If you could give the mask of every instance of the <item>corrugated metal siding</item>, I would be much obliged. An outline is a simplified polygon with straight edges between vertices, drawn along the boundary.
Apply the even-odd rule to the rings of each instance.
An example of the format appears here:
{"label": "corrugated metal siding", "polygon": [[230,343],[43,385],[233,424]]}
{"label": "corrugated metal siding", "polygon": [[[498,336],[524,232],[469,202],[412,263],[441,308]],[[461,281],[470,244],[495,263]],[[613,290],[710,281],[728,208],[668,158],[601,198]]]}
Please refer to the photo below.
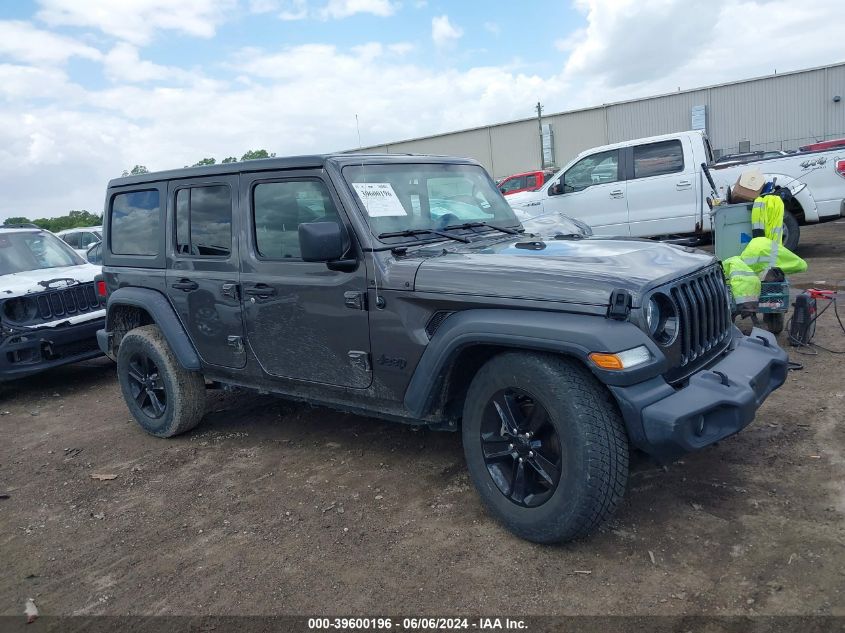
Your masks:
{"label": "corrugated metal siding", "polygon": [[645,137],[687,130],[691,129],[691,109],[694,105],[707,105],[707,90],[658,97],[645,100],[607,106],[608,134],[608,143],[615,143]]}
{"label": "corrugated metal siding", "polygon": [[[825,108],[826,124],[826,139],[845,138],[845,65],[827,69],[826,78]],[[833,96],[839,96],[841,99],[839,103],[833,103]]]}
{"label": "corrugated metal siding", "polygon": [[[543,121],[552,125],[554,131],[556,163],[561,167],[581,151],[600,145],[661,134],[684,131],[691,128],[691,107],[698,105],[708,106],[708,130],[713,148],[723,153],[736,152],[740,141],[749,140],[753,150],[793,149],[816,140],[845,137],[845,63],[821,68],[654,97],[546,116]],[[481,128],[368,148],[367,151],[409,152],[447,154],[472,157],[481,162],[496,178],[535,168],[539,165],[539,133],[536,119],[528,119]],[[841,95],[839,104],[832,101],[834,95]]]}
{"label": "corrugated metal siding", "polygon": [[389,144],[389,153],[416,153],[449,155],[472,158],[482,163],[489,172],[494,167],[490,151],[489,131],[486,127],[482,129],[462,132],[412,141]]}
{"label": "corrugated metal siding", "polygon": [[[523,121],[514,123],[489,127],[489,132],[493,167],[489,171],[494,178],[499,178],[538,167],[540,160],[540,151],[539,128],[536,121]],[[555,130],[555,140],[557,140],[557,130]]]}

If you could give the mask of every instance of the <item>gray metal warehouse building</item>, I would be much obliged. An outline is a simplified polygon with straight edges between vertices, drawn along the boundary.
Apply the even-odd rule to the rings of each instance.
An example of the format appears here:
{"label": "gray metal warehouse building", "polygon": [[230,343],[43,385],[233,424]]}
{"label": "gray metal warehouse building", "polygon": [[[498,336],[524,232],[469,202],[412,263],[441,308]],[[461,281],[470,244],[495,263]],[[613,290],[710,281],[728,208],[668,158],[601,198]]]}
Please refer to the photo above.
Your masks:
{"label": "gray metal warehouse building", "polygon": [[[543,116],[547,160],[560,167],[581,151],[596,146],[638,138],[693,129],[706,129],[715,152],[722,154],[740,151],[779,149],[790,150],[814,141],[845,137],[845,67],[843,63],[683,91]],[[363,148],[370,152],[444,154],[471,157],[481,162],[495,178],[537,168],[540,162],[541,137],[537,117]]]}

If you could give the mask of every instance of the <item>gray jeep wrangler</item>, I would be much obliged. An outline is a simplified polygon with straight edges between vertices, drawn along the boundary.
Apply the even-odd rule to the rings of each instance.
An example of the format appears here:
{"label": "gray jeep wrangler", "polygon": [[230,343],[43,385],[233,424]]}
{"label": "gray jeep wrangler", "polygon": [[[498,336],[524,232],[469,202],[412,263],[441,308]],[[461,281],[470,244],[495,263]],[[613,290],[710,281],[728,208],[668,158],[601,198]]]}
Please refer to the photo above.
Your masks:
{"label": "gray jeep wrangler", "polygon": [[108,295],[106,327],[97,333],[101,349],[116,360],[120,385],[129,409],[144,431],[165,438],[192,430],[203,417],[206,385],[235,385],[355,413],[461,433],[469,472],[480,496],[493,515],[517,535],[538,542],[564,541],[587,534],[611,515],[624,495],[630,449],[638,448],[664,463],[727,437],[749,424],[763,400],[786,380],[787,357],[770,333],[756,329],[747,337],[732,325],[726,288],[718,263],[707,253],[645,240],[586,237],[581,233],[528,234],[481,165],[471,160],[431,156],[339,154],[262,160],[125,177],[108,183],[102,268]]}

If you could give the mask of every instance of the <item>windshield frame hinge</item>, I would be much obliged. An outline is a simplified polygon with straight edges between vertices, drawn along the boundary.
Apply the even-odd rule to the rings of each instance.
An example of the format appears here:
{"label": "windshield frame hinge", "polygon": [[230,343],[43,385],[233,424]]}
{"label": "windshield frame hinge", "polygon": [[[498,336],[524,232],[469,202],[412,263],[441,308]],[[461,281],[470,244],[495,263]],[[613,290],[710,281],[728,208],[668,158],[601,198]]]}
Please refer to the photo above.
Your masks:
{"label": "windshield frame hinge", "polygon": [[615,320],[626,321],[631,311],[632,302],[632,298],[628,290],[622,289],[616,289],[612,291],[610,298],[610,303],[608,307],[607,317]]}

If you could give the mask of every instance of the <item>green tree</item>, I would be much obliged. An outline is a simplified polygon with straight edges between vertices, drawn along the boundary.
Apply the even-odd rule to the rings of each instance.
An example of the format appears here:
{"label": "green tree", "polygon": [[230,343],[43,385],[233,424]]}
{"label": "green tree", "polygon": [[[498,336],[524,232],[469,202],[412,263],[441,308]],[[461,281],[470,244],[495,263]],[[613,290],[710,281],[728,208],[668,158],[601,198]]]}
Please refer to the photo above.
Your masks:
{"label": "green tree", "polygon": [[250,160],[268,158],[274,157],[277,155],[274,153],[268,153],[268,151],[264,149],[258,150],[249,150],[241,157],[241,161],[245,161]]}
{"label": "green tree", "polygon": [[208,165],[212,165],[216,164],[216,159],[212,157],[204,158],[192,165],[192,167],[204,166]]}
{"label": "green tree", "polygon": [[68,215],[51,218],[39,218],[32,221],[35,225],[52,232],[56,232],[67,229],[78,228],[93,226],[98,226],[102,224],[102,216],[85,210],[71,210]]}
{"label": "green tree", "polygon": [[231,156],[224,158],[221,162],[221,164],[227,164],[234,163],[238,162],[237,158],[233,156]]}
{"label": "green tree", "polygon": [[25,224],[32,223],[31,219],[21,216],[16,217],[11,217],[6,219],[3,224],[5,225],[18,224]]}
{"label": "green tree", "polygon": [[136,164],[130,171],[124,170],[122,176],[136,175],[140,175],[150,173],[146,166]]}

